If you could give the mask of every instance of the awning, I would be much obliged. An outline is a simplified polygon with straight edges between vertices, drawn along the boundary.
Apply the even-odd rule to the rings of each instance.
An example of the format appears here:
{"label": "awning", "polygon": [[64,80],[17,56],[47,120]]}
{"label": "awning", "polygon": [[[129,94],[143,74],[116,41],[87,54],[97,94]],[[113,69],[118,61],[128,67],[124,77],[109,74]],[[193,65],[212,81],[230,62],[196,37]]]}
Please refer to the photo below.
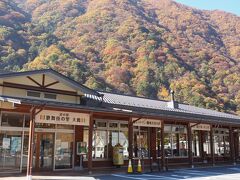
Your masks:
{"label": "awning", "polygon": [[3,109],[15,109],[15,104],[21,104],[21,101],[17,99],[11,98],[0,96],[0,108]]}

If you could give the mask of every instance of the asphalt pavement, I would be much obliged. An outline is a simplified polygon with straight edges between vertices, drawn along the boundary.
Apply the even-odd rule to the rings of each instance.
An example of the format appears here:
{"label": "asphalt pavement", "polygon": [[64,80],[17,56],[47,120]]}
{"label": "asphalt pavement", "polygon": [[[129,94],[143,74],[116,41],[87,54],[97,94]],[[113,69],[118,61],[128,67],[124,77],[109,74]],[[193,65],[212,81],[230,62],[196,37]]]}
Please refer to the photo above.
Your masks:
{"label": "asphalt pavement", "polygon": [[[240,165],[236,165],[238,166],[225,166],[217,167],[201,168],[187,169],[171,170],[167,172],[155,172],[151,173],[133,174],[122,173],[106,174],[101,174],[90,176],[92,175],[84,176],[72,176],[68,174],[69,175],[53,176],[33,176],[33,180],[124,180],[178,180],[231,180],[240,180]],[[4,177],[0,177],[0,180],[24,180],[27,178],[23,176],[17,176],[11,175],[13,176]]]}

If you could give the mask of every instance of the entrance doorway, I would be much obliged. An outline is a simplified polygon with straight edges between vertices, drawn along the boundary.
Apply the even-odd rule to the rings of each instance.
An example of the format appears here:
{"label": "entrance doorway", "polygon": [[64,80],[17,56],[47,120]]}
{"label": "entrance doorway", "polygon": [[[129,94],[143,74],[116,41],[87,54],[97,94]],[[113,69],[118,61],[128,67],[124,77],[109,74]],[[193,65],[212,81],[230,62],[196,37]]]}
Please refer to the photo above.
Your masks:
{"label": "entrance doorway", "polygon": [[39,171],[46,170],[53,170],[53,166],[54,148],[54,133],[48,133],[43,132],[39,133],[36,133],[35,136],[35,143],[34,160],[35,170]]}

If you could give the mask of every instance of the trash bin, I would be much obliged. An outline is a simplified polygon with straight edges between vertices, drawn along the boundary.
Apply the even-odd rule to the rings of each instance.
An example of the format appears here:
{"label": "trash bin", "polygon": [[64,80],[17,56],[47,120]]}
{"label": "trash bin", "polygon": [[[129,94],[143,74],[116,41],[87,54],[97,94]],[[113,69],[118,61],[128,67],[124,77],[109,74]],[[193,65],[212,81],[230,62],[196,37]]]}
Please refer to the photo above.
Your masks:
{"label": "trash bin", "polygon": [[118,144],[114,146],[113,151],[113,165],[119,166],[124,165],[123,146],[121,146],[118,142]]}

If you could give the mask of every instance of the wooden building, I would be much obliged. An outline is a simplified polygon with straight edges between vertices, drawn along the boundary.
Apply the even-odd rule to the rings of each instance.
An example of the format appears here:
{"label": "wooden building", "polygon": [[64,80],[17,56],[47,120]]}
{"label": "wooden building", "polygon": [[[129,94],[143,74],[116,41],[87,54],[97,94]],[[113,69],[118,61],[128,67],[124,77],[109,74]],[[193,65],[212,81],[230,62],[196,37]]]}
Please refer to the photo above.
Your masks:
{"label": "wooden building", "polygon": [[162,101],[124,95],[96,91],[82,85],[53,70],[50,69],[1,74],[0,75],[0,172],[20,171],[26,170],[30,180],[32,171],[79,169],[80,158],[77,152],[77,145],[81,144],[87,147],[86,155],[83,155],[83,167],[91,171],[97,167],[112,167],[113,147],[119,143],[123,148],[123,154],[126,165],[129,159],[142,157],[148,163],[151,156],[156,163],[160,157],[163,170],[166,164],[165,158],[168,157],[169,163],[181,166],[183,162],[192,167],[197,164],[209,164],[213,165],[224,162],[236,164],[239,158],[239,137],[240,117],[235,115],[215,111],[178,103],[173,96],[171,101]]}

